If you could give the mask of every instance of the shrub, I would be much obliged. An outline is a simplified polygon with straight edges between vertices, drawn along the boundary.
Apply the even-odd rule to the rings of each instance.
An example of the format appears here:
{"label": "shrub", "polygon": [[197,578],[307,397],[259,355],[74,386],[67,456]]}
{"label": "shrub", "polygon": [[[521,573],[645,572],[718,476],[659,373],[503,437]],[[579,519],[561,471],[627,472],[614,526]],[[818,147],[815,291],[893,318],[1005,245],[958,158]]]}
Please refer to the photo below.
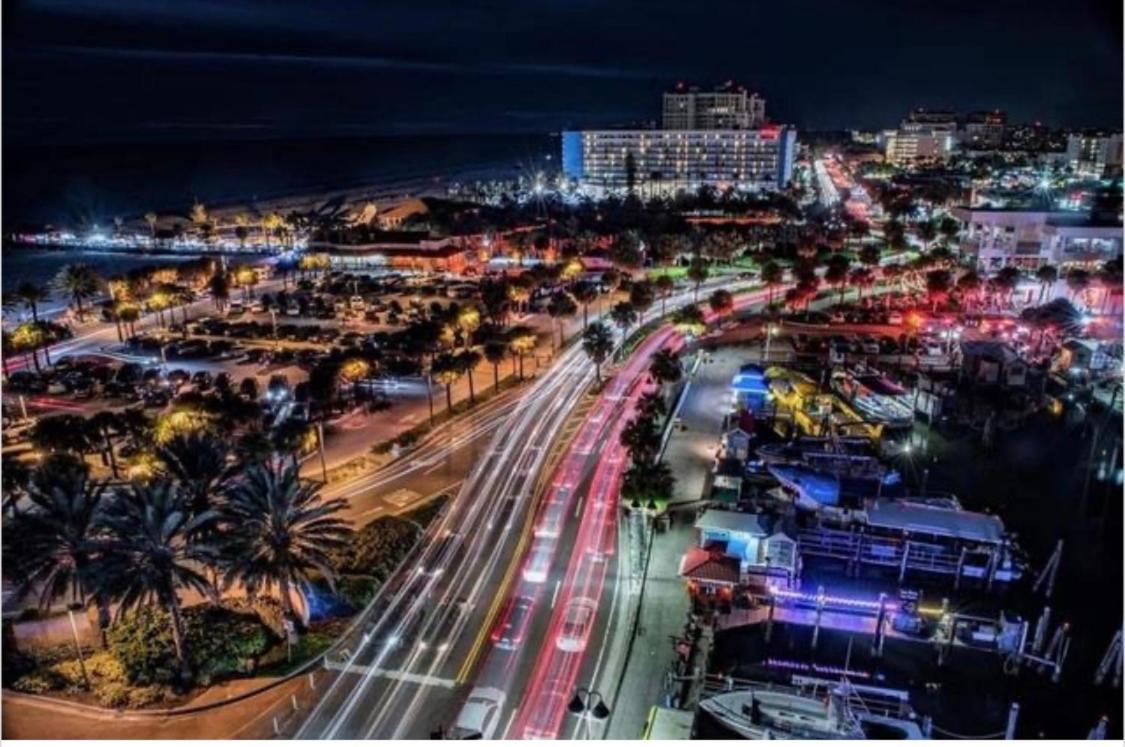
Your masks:
{"label": "shrub", "polygon": [[413,523],[394,516],[379,517],[353,534],[347,546],[333,552],[330,558],[334,570],[339,574],[369,575],[380,581],[384,580],[410,550],[416,541],[418,529]]}
{"label": "shrub", "polygon": [[[116,656],[108,651],[99,651],[85,657],[85,667],[92,686],[96,692],[100,685],[117,684],[128,684],[127,671]],[[50,670],[62,680],[68,690],[84,690],[86,686],[82,671],[82,665],[77,658],[53,664]]]}
{"label": "shrub", "polygon": [[380,584],[376,578],[370,576],[348,575],[338,579],[336,583],[337,595],[354,609],[359,610],[364,609],[374,596]]}
{"label": "shrub", "polygon": [[44,669],[30,673],[18,678],[12,685],[12,689],[18,692],[34,694],[40,694],[60,689],[66,684],[54,672]]}
{"label": "shrub", "polygon": [[[252,672],[256,661],[273,643],[276,638],[255,614],[206,605],[184,609],[185,626],[191,657],[191,667],[198,683],[206,685],[228,674]],[[176,666],[169,614],[147,606],[119,621],[110,629],[108,637],[110,648],[125,670],[129,682],[138,685],[170,684],[176,681]]]}
{"label": "shrub", "polygon": [[133,687],[128,690],[128,706],[131,708],[141,708],[163,702],[168,696],[169,692],[167,688],[156,685],[151,686]]}

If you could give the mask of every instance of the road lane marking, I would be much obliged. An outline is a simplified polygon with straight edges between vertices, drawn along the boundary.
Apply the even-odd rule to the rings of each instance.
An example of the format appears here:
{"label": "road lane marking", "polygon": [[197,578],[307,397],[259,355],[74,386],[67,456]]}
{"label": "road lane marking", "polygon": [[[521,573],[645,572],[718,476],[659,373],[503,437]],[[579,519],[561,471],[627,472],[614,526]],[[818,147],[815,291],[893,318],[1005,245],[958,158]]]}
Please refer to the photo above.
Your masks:
{"label": "road lane marking", "polygon": [[510,716],[500,737],[502,739],[507,739],[507,735],[510,730],[516,716],[519,710],[518,707],[512,710],[511,716]]}
{"label": "road lane marking", "polygon": [[325,667],[335,670],[365,676],[384,677],[390,679],[417,684],[428,687],[440,687],[452,690],[458,683],[453,680],[426,675],[359,665],[339,663],[327,658]]}
{"label": "road lane marking", "polygon": [[561,585],[561,579],[557,579],[552,596],[550,606],[551,609],[554,609],[560,589]]}

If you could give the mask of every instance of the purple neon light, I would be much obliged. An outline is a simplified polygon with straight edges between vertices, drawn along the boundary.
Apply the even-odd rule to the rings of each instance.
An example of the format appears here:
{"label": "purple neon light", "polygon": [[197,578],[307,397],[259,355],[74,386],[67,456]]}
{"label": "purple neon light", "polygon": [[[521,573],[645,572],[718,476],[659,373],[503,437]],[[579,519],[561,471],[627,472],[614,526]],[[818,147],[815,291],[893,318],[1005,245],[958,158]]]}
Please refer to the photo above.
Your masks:
{"label": "purple neon light", "polygon": [[[775,586],[770,586],[770,593],[779,598],[812,603],[816,604],[849,606],[879,611],[881,603],[870,600],[802,592],[781,589]],[[895,602],[885,601],[882,605],[886,612],[892,612],[897,611],[899,605]]]}

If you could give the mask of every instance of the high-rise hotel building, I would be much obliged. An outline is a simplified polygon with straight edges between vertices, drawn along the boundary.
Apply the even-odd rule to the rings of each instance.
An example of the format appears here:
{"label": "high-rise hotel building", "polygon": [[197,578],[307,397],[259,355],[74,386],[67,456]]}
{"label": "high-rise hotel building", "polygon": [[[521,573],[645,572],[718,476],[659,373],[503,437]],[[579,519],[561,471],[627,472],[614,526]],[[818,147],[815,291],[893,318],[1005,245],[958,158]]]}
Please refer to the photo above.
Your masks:
{"label": "high-rise hotel building", "polygon": [[[687,91],[665,94],[664,130],[636,129],[569,131],[562,133],[562,162],[564,174],[585,189],[597,192],[617,192],[633,190],[642,195],[664,195],[696,190],[702,186],[750,191],[783,189],[791,179],[796,146],[796,130],[791,127],[763,123],[764,107],[755,116],[745,91],[731,92],[732,100],[716,99],[712,95]],[[678,108],[684,101],[681,96],[689,97],[683,111]],[[706,96],[702,101],[690,97]]]}

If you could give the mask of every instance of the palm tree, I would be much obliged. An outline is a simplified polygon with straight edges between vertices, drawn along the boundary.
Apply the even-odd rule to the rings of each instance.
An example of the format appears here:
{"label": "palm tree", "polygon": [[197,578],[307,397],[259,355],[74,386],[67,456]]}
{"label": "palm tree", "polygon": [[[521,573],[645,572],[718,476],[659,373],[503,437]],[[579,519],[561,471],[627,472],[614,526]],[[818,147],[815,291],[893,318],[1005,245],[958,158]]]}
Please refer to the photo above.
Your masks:
{"label": "palm tree", "polygon": [[929,243],[935,239],[937,234],[937,229],[935,225],[931,220],[919,222],[916,226],[916,231],[919,238],[923,243],[923,251],[928,250]]}
{"label": "palm tree", "polygon": [[63,267],[55,277],[55,284],[58,289],[73,300],[77,308],[77,312],[80,318],[84,315],[84,309],[83,302],[96,294],[102,282],[100,277],[90,265],[83,263],[73,263]]}
{"label": "palm tree", "polygon": [[679,356],[670,349],[661,349],[652,356],[649,371],[650,375],[655,382],[662,387],[666,384],[678,382],[682,377],[683,373]]}
{"label": "palm tree", "polygon": [[651,464],[655,461],[661,442],[661,437],[653,419],[639,415],[627,423],[621,432],[620,439],[621,444],[627,448],[631,459],[634,464]]}
{"label": "palm tree", "polygon": [[655,279],[655,286],[658,294],[661,300],[662,307],[661,312],[662,316],[666,314],[666,299],[674,289],[675,283],[671,276],[666,273],[659,276]]}
{"label": "palm tree", "polygon": [[49,300],[50,294],[47,288],[29,281],[21,281],[11,293],[6,295],[4,306],[14,308],[21,306],[31,312],[33,321],[38,323],[38,309],[40,304]]}
{"label": "palm tree", "polygon": [[783,270],[777,262],[770,260],[763,265],[760,273],[762,282],[766,284],[768,295],[768,307],[772,307],[775,287],[781,284],[784,275]]}
{"label": "palm tree", "polygon": [[683,334],[698,335],[702,333],[706,327],[706,321],[703,312],[697,305],[689,304],[677,310],[672,316],[673,323]]}
{"label": "palm tree", "polygon": [[838,305],[843,303],[845,290],[847,284],[850,261],[844,254],[834,254],[828,261],[824,277],[827,282],[838,287],[839,293]]}
{"label": "palm tree", "polygon": [[202,514],[214,507],[216,500],[221,495],[235,468],[229,463],[230,449],[226,442],[205,431],[197,431],[184,434],[177,434],[156,448],[155,454],[160,463],[160,475],[178,484],[182,493],[187,511],[193,516]]}
{"label": "palm tree", "polygon": [[1079,268],[1074,268],[1069,271],[1066,276],[1066,283],[1071,293],[1071,299],[1074,300],[1089,287],[1091,280],[1089,271]]}
{"label": "palm tree", "polygon": [[230,290],[230,283],[228,274],[218,267],[208,282],[209,290],[214,304],[219,311],[223,311],[229,300]]}
{"label": "palm tree", "polygon": [[86,422],[86,426],[89,430],[91,443],[97,438],[103,445],[103,464],[108,463],[114,478],[118,478],[118,467],[110,433],[117,430],[118,418],[117,414],[111,410],[103,410],[92,415]]}
{"label": "palm tree", "polygon": [[329,555],[347,544],[351,531],[351,523],[339,517],[339,513],[349,507],[345,499],[322,500],[314,483],[299,480],[296,465],[258,465],[250,468],[244,479],[230,488],[229,497],[221,512],[224,523],[230,527],[229,541],[224,550],[225,568],[224,589],[241,582],[252,597],[267,588],[276,588],[285,619],[296,621],[289,589],[310,581],[314,572],[321,575],[334,590],[335,578]]}
{"label": "palm tree", "polygon": [[936,312],[937,306],[940,300],[946,296],[952,286],[952,279],[949,270],[937,269],[928,272],[926,276],[926,288],[932,304],[932,311]]}
{"label": "palm tree", "polygon": [[467,349],[458,354],[457,358],[459,366],[466,375],[469,383],[470,403],[475,405],[475,392],[473,375],[476,367],[482,361],[482,356],[480,352],[472,349]]}
{"label": "palm tree", "polygon": [[491,339],[486,341],[483,347],[483,353],[486,360],[493,365],[494,373],[494,392],[498,392],[499,382],[499,366],[507,355],[508,351],[508,347],[504,341],[496,339]]}
{"label": "palm tree", "polygon": [[452,412],[451,387],[463,373],[458,357],[451,353],[446,352],[435,356],[431,364],[431,372],[434,378],[445,387],[447,406],[447,411]]}
{"label": "palm tree", "polygon": [[148,224],[150,232],[150,239],[151,243],[155,244],[156,234],[156,227],[158,220],[158,216],[155,212],[149,211],[144,216],[144,221]]}
{"label": "palm tree", "polygon": [[99,602],[99,608],[104,611],[104,598],[98,593],[90,573],[98,550],[96,544],[105,505],[105,484],[89,480],[89,469],[83,461],[67,455],[49,457],[31,476],[24,492],[29,506],[7,520],[4,526],[4,563],[20,581],[16,594],[21,598],[34,591],[38,594],[38,606],[46,610],[57,600],[64,599],[74,607],[84,606],[92,597]]}
{"label": "palm tree", "polygon": [[634,464],[625,473],[622,483],[621,496],[631,508],[638,510],[645,508],[655,511],[658,507],[656,501],[667,501],[672,497],[675,479],[668,465],[661,463],[654,464]]}
{"label": "palm tree", "polygon": [[524,369],[523,364],[524,356],[535,348],[537,340],[535,333],[530,327],[524,326],[519,326],[512,328],[509,332],[509,338],[508,345],[511,352],[518,359],[519,367],[519,377],[522,382],[524,376]]}
{"label": "palm tree", "polygon": [[638,317],[638,321],[643,322],[643,316],[645,311],[652,306],[655,299],[655,293],[653,284],[645,280],[641,280],[632,284],[629,291],[629,302],[633,308],[637,311]]}
{"label": "palm tree", "polygon": [[1097,278],[1103,289],[1103,293],[1100,311],[1105,313],[1112,290],[1121,293],[1123,278],[1123,270],[1122,257],[1105,262],[1097,273]]}
{"label": "palm tree", "polygon": [[588,312],[588,305],[597,299],[598,293],[597,288],[592,282],[581,280],[571,285],[571,294],[583,307],[583,327],[589,327]]}
{"label": "palm tree", "polygon": [[870,268],[866,267],[858,267],[851,270],[849,277],[849,282],[858,289],[858,300],[862,302],[864,289],[870,287],[874,284],[874,276]]}
{"label": "palm tree", "polygon": [[876,244],[868,244],[861,248],[859,254],[859,259],[862,264],[868,267],[873,268],[879,265],[881,254],[881,248]]}
{"label": "palm tree", "polygon": [[[558,328],[559,336],[559,347],[563,346],[563,326],[562,319],[575,315],[577,311],[577,304],[574,298],[569,294],[564,291],[559,291],[552,295],[547,307],[548,314],[555,320]],[[552,341],[555,339],[552,334]]]}
{"label": "palm tree", "polygon": [[157,480],[146,484],[135,483],[119,493],[106,509],[103,522],[108,536],[99,546],[103,554],[95,566],[95,575],[100,591],[119,603],[118,616],[141,606],[158,603],[170,614],[174,648],[181,683],[191,680],[190,653],[178,592],[184,587],[214,598],[214,590],[202,572],[204,567],[212,566],[220,559],[216,546],[194,539],[204,535],[217,516],[213,510],[192,517],[181,495],[174,484],[165,480]]}
{"label": "palm tree", "polygon": [[1057,267],[1046,264],[1039,267],[1036,272],[1036,277],[1040,284],[1039,303],[1043,302],[1047,289],[1057,281],[1059,276]]}
{"label": "palm tree", "polygon": [[962,293],[966,297],[972,297],[978,292],[981,285],[981,279],[977,272],[970,270],[960,276],[956,282],[956,286]]}
{"label": "palm tree", "polygon": [[609,329],[601,321],[597,321],[587,327],[583,335],[583,348],[587,355],[595,364],[597,382],[601,383],[600,372],[600,367],[609,355],[613,348],[613,338]]}
{"label": "palm tree", "polygon": [[694,300],[698,302],[698,295],[700,286],[708,278],[710,273],[709,268],[706,262],[702,257],[697,255],[692,260],[687,272],[687,276],[692,282],[694,286]]}
{"label": "palm tree", "polygon": [[632,305],[627,301],[621,301],[613,306],[610,313],[611,318],[616,326],[622,330],[623,338],[627,337],[628,328],[637,321],[638,316]]}
{"label": "palm tree", "polygon": [[707,301],[711,309],[717,316],[722,317],[733,311],[734,303],[733,296],[730,291],[723,289],[714,290]]}

